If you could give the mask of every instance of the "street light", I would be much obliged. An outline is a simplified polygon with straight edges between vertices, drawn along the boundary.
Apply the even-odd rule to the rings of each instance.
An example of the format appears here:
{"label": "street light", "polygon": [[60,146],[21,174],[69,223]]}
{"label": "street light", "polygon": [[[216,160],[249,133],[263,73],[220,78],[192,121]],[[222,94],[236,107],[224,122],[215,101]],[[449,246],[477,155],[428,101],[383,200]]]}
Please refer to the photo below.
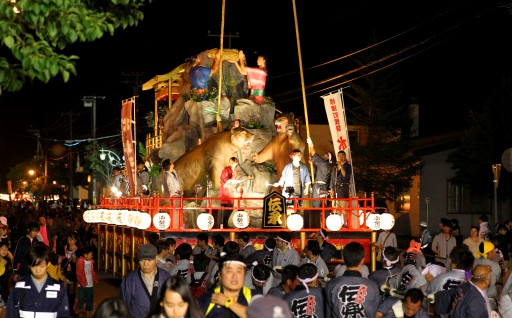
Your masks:
{"label": "street light", "polygon": [[500,175],[501,168],[501,164],[493,164],[492,167],[493,174],[494,180],[493,178],[494,188],[494,214],[495,224],[498,224],[498,217],[497,198],[497,192]]}
{"label": "street light", "polygon": [[29,170],[28,171],[28,175],[30,176],[34,176],[35,174],[35,170],[31,169]]}

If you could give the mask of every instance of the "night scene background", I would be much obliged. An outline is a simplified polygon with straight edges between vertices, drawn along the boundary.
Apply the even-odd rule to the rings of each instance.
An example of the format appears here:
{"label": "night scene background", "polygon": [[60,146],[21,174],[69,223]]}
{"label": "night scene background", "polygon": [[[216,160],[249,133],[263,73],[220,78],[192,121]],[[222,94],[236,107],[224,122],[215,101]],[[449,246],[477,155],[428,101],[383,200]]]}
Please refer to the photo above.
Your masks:
{"label": "night scene background", "polygon": [[[506,1],[462,1],[296,1],[309,119],[309,123],[328,124],[321,96],[342,87],[350,95],[350,82],[361,80],[368,72],[389,72],[403,84],[410,101],[420,105],[420,136],[427,136],[466,128],[469,111],[479,109],[499,82],[511,75],[511,43],[512,36],[510,3]],[[3,92],[0,98],[0,192],[6,191],[6,174],[15,164],[32,159],[38,146],[33,131],[39,129],[42,144],[72,139],[86,139],[91,137],[91,109],[83,106],[82,97],[94,95],[106,97],[97,101],[97,137],[111,136],[120,134],[120,112],[122,100],[138,95],[138,139],[142,140],[149,131],[144,118],[147,112],[154,109],[152,90],[142,92],[141,85],[156,75],[169,72],[189,57],[211,48],[218,48],[221,19],[221,1],[179,1],[155,0],[144,9],[145,18],[138,26],[116,31],[114,36],[106,35],[98,41],[70,46],[64,52],[80,56],[76,64],[78,74],[65,83],[58,77],[45,84],[39,82],[27,83],[20,92]],[[257,53],[268,57],[267,95],[273,98],[277,109],[304,116],[292,1],[277,0],[247,1],[231,1],[227,0],[224,35],[234,35],[224,40],[224,47],[242,50],[246,53],[248,66],[255,66]],[[350,72],[362,65],[355,61],[368,60],[369,56],[382,62],[356,72]],[[108,139],[110,146],[121,148],[121,136]],[[353,101],[346,99],[347,109]]]}

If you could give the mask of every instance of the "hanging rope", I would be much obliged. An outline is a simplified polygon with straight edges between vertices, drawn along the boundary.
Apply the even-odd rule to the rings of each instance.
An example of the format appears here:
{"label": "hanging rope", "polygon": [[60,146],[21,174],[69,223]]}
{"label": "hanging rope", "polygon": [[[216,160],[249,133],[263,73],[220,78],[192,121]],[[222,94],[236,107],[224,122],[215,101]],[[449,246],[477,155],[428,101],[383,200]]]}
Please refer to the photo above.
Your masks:
{"label": "hanging rope", "polygon": [[224,32],[225,10],[225,0],[222,0],[222,11],[220,39],[220,49],[219,47],[220,55],[220,62],[219,72],[218,91],[217,114],[216,119],[217,117],[217,132],[221,132],[222,130],[222,123],[220,115],[220,110],[222,94],[222,82],[223,82],[222,78],[223,68],[222,62],[223,44]]}
{"label": "hanging rope", "polygon": [[[296,5],[295,0],[292,0],[295,25],[296,37],[298,53],[299,64],[301,81],[302,94],[303,100],[305,120],[306,128],[307,138],[310,138],[309,123],[308,118],[307,103],[306,99],[304,79],[302,63],[301,50],[299,32],[298,26],[298,22],[296,10]],[[315,181],[314,178],[314,174],[313,163],[311,159],[311,148],[308,144],[309,156],[310,156],[309,161],[311,173],[311,177],[312,185]]]}

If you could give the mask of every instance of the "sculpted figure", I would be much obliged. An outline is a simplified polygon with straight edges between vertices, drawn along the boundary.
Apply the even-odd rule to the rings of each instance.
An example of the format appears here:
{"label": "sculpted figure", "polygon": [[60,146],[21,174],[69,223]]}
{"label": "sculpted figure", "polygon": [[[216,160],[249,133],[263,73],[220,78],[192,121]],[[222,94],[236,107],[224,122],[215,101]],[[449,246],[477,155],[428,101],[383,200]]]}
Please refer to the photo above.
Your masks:
{"label": "sculpted figure", "polygon": [[283,170],[286,165],[291,162],[289,154],[294,149],[299,149],[303,154],[305,147],[305,145],[301,137],[295,131],[292,124],[294,120],[284,116],[278,118],[275,122],[277,133],[270,141],[253,159],[255,163],[262,163],[269,160],[273,161],[276,168],[277,178],[280,178]]}
{"label": "sculpted figure", "polygon": [[227,160],[234,155],[239,150],[247,148],[254,139],[254,135],[243,128],[237,127],[227,131],[211,135],[205,142],[181,156],[175,163],[175,169],[180,176],[185,197],[194,197],[194,185],[201,184],[204,190],[208,178],[212,183],[214,189],[218,189],[220,185],[220,176]]}

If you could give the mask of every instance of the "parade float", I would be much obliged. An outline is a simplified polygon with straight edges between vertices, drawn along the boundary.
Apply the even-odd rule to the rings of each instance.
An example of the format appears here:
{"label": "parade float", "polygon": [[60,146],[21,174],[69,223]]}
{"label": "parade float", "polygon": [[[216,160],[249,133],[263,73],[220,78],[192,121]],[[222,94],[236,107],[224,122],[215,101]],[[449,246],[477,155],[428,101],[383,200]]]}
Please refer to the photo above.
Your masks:
{"label": "parade float", "polygon": [[[174,164],[183,192],[181,196],[167,197],[162,195],[158,176],[153,179],[150,196],[139,196],[133,189],[137,189],[136,168],[137,142],[135,132],[135,97],[122,101],[121,122],[124,152],[131,194],[127,197],[103,197],[95,209],[84,212],[84,221],[98,224],[99,268],[122,277],[137,265],[137,249],[148,240],[148,233],[158,233],[161,238],[174,237],[178,243],[187,242],[194,246],[198,232],[221,233],[227,240],[235,240],[238,231],[251,232],[251,242],[260,250],[266,238],[282,231],[293,231],[291,246],[301,252],[311,234],[323,229],[329,230],[329,241],[339,249],[351,241],[358,241],[366,247],[366,262],[375,268],[375,254],[371,247],[376,240],[376,230],[393,227],[394,221],[392,214],[375,214],[373,197],[357,197],[353,190],[349,198],[310,197],[290,198],[272,186],[280,177],[285,165],[291,162],[290,151],[297,148],[301,151],[303,162],[308,165],[314,183],[313,167],[305,141],[309,134],[307,110],[305,106],[305,122],[301,123],[292,113],[281,113],[270,98],[260,88],[255,90],[250,78],[241,66],[243,54],[237,49],[222,49],[222,39],[220,48],[206,50],[167,73],[155,77],[143,84],[143,91],[154,93],[153,133],[148,134],[145,141],[146,165],[151,169],[160,165],[167,158]],[[219,191],[221,173],[232,156],[238,158],[237,179],[230,188],[232,206],[220,206]],[[194,66],[212,70],[205,87],[197,88]],[[349,147],[346,118],[342,118],[345,128],[341,129],[339,118],[334,128],[343,137],[325,136],[344,143],[344,147]],[[230,215],[226,225],[218,221],[220,215]],[[319,207],[313,207],[312,201],[320,202]]]}

